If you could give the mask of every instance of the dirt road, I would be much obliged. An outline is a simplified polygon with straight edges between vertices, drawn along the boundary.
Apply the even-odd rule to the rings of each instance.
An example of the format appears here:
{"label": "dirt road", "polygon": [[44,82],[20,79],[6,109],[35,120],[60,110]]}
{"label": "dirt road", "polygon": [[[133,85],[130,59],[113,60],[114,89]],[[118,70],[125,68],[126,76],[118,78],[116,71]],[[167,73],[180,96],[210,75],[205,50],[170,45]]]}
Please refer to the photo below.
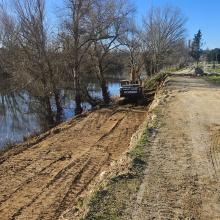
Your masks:
{"label": "dirt road", "polygon": [[143,121],[146,115],[146,109],[142,108],[123,108],[114,110],[105,109],[96,111],[84,117],[72,120],[71,122],[62,124],[61,126],[35,140],[31,143],[22,145],[12,150],[0,157],[0,220],[7,220],[11,219],[22,220],[32,220],[36,219],[41,220],[70,219],[74,219],[74,215],[80,202],[78,199],[87,189],[90,184],[95,184],[101,173],[107,170],[110,163],[118,159],[127,149],[132,135]]}
{"label": "dirt road", "polygon": [[179,76],[172,76],[166,84],[165,96],[158,108],[160,127],[153,143],[149,150],[150,155],[144,179],[138,194],[136,206],[133,213],[133,219],[137,220],[150,219],[201,219],[203,220],[220,219],[220,89],[209,84],[202,79]]}

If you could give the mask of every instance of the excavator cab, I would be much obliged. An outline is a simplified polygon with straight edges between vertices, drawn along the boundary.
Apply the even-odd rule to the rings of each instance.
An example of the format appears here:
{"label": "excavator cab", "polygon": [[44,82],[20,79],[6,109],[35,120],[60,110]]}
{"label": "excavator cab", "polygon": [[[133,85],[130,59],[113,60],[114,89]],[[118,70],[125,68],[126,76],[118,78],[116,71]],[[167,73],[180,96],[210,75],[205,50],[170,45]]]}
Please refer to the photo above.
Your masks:
{"label": "excavator cab", "polygon": [[138,98],[142,97],[142,90],[143,90],[142,88],[141,81],[137,80],[121,80],[120,83],[120,97],[124,97],[130,99],[130,98],[135,99],[133,98]]}

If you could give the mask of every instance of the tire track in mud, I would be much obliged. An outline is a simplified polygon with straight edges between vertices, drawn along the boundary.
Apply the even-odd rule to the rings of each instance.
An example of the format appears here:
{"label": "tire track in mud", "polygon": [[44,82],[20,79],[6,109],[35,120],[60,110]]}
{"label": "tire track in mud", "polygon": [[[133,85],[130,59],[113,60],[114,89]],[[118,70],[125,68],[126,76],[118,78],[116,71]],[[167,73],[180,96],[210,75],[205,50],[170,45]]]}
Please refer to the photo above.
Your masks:
{"label": "tire track in mud", "polygon": [[[100,142],[104,139],[110,134],[118,127],[120,123],[125,117],[126,116],[122,115],[116,121],[115,119],[111,120],[110,120],[112,125],[106,127],[110,127],[110,128],[107,133],[104,133],[99,139],[92,147],[94,152],[94,154],[90,152],[90,155],[95,155],[95,157],[91,158],[90,156],[88,164],[85,165],[81,171],[77,174],[68,190],[63,198],[60,203],[58,207],[57,207],[53,203],[50,207],[50,212],[48,213],[41,213],[38,218],[39,219],[58,219],[61,214],[68,206],[69,205],[73,203],[77,196],[81,195],[80,194],[92,180],[101,169],[104,164],[108,161],[109,155],[107,152],[101,152],[100,149],[95,150],[96,146],[100,147],[101,146]],[[100,162],[100,158],[102,158],[101,163]],[[82,162],[77,162],[80,163],[84,163]]]}
{"label": "tire track in mud", "polygon": [[99,174],[103,169],[107,169],[110,160],[119,158],[129,145],[130,138],[144,119],[146,112],[143,108],[140,112],[133,112],[128,109],[111,110],[105,109],[92,113],[85,117],[76,124],[75,121],[64,124],[65,129],[59,128],[63,132],[54,133],[30,148],[28,148],[17,154],[7,158],[0,166],[0,179],[3,183],[0,186],[0,212],[1,220],[5,220],[14,219],[18,220],[35,219],[58,219],[62,216],[69,216],[73,214],[77,211],[75,208],[79,196],[86,191],[89,184],[97,178]]}
{"label": "tire track in mud", "polygon": [[63,125],[63,124],[44,133],[38,136],[33,138],[30,141],[30,139],[22,144],[19,144],[13,147],[8,151],[7,150],[4,154],[0,155],[0,165],[4,164],[8,159],[14,156],[16,156],[22,153],[30,148],[34,148],[35,146],[36,145],[52,135],[61,132],[59,131],[64,131],[70,128],[70,127],[74,127],[74,126],[82,121],[87,115],[87,113],[85,113],[81,115],[77,117],[76,117],[70,121],[65,123],[65,125]]}
{"label": "tire track in mud", "polygon": [[[14,189],[13,190],[12,192],[2,199],[0,197],[0,207],[1,205],[1,204],[5,202],[13,196],[13,194],[14,194],[20,190],[22,190],[23,187],[27,184],[32,181],[35,181],[35,179],[49,168],[56,163],[62,160],[63,160],[63,156],[59,157],[58,159],[51,162],[46,166],[42,168],[39,172],[40,173],[36,173],[32,175],[34,176],[29,177],[26,179]],[[11,189],[12,191],[12,188]]]}
{"label": "tire track in mud", "polygon": [[[50,214],[53,209],[51,206],[50,200],[51,200],[55,203],[61,199],[62,198],[59,194],[65,193],[65,190],[69,188],[71,181],[77,179],[78,173],[83,172],[83,170],[89,162],[89,160],[88,155],[84,155],[86,156],[81,158],[77,161],[74,161],[70,163],[70,164],[60,171],[57,174],[42,190],[39,194],[34,197],[28,204],[22,207],[13,215],[12,219],[26,219],[21,216],[21,214],[25,216],[25,212],[29,213],[29,216],[31,216],[31,219],[36,219],[36,214],[38,218],[39,210],[50,210]],[[37,204],[40,201],[46,201],[45,200],[47,201],[49,205],[45,206],[41,202],[39,203],[41,204]],[[35,202],[37,205],[38,206],[35,206]]]}
{"label": "tire track in mud", "polygon": [[[22,171],[26,169],[30,166],[37,168],[36,167],[36,161],[38,164],[38,166],[41,166],[40,161],[44,163],[45,165],[45,161],[39,159],[41,155],[41,152],[38,152],[35,156],[31,158],[31,162],[30,159],[27,163],[27,156],[29,155],[25,155],[22,157],[16,156],[20,158],[15,160],[14,158],[11,159],[16,161],[15,167],[13,171],[16,174],[12,177],[16,178],[16,176],[17,172],[20,177],[21,171]],[[11,164],[15,164],[10,162],[12,161],[9,161],[9,165],[6,164],[6,167],[4,167],[4,171],[5,169],[10,170],[11,168]],[[27,178],[27,179],[20,183],[18,184],[21,185],[25,184],[25,182],[31,180],[32,176],[32,174],[31,173],[31,178]],[[7,176],[3,175],[3,177],[1,181],[2,182],[7,179]],[[14,187],[9,184],[7,186],[11,191]],[[22,175],[28,176],[30,172],[28,171],[30,170],[26,170],[26,171],[27,172]],[[30,151],[33,151],[33,149],[28,149],[28,153]],[[99,119],[100,118],[103,117],[98,115]],[[4,192],[6,189],[7,188],[4,188]],[[113,127],[115,126],[113,123]],[[106,135],[106,134],[107,133],[103,134]],[[8,175],[11,176],[11,174]],[[107,117],[106,120],[108,119]],[[102,135],[101,137],[103,137]],[[62,155],[61,157],[63,157]],[[50,157],[49,159],[51,159]],[[15,187],[17,187],[16,185]],[[84,130],[84,127],[83,128]],[[19,189],[19,186],[18,187]]]}
{"label": "tire track in mud", "polygon": [[[106,153],[102,152],[100,156],[102,156],[102,160],[97,161],[96,157],[91,158],[90,162],[85,168],[84,172],[79,173],[77,177],[72,183],[68,191],[58,207],[55,212],[55,216],[51,216],[54,220],[59,218],[61,215],[65,216],[65,214],[68,215],[71,213],[71,215],[74,215],[77,210],[72,207],[72,203],[76,202],[76,199],[90,183],[93,179],[100,171],[101,170],[103,165],[108,161],[109,157],[110,156]],[[47,217],[48,218],[43,217],[42,219],[51,219]],[[69,209],[66,214],[64,211],[68,209]],[[64,214],[61,213],[64,212]]]}

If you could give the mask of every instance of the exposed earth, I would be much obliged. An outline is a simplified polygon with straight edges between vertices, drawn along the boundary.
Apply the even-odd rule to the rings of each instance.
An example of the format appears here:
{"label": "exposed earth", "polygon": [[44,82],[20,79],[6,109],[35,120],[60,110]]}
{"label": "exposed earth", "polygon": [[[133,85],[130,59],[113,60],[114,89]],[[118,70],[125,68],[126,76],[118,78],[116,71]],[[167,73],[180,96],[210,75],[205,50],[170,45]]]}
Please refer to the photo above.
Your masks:
{"label": "exposed earth", "polygon": [[65,123],[41,136],[19,146],[15,147],[4,154],[0,158],[0,220],[18,219],[22,220],[46,219],[50,220],[61,219],[73,219],[74,214],[77,210],[76,207],[80,196],[85,193],[90,184],[96,184],[99,178],[101,173],[108,170],[109,165],[116,160],[128,149],[130,140],[132,135],[143,121],[146,115],[146,108],[141,107],[135,108],[101,109],[72,120],[71,122]]}
{"label": "exposed earth", "polygon": [[[171,75],[166,81],[165,86],[158,95],[159,105],[152,110],[156,112],[159,125],[152,141],[146,147],[148,158],[142,182],[131,202],[125,209],[130,210],[126,218],[121,217],[114,219],[131,219],[135,220],[160,219],[199,219],[203,220],[220,219],[220,94],[220,87],[215,86],[198,77],[187,76],[186,71]],[[137,131],[139,127],[147,118],[147,109],[143,107],[123,107],[112,109],[101,109],[74,119],[42,135],[16,147],[3,154],[0,158],[0,220],[16,219],[45,219],[49,220],[62,219],[73,219],[81,198],[94,186],[98,184],[104,173],[111,169],[112,162],[117,161],[128,149],[132,135]]]}

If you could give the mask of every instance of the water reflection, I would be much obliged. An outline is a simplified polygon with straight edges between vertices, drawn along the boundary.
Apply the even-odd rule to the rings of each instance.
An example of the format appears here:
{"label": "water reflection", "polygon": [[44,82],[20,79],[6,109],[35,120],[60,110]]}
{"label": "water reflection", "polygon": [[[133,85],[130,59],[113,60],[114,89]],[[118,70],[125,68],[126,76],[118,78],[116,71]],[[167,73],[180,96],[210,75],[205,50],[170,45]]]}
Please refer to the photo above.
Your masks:
{"label": "water reflection", "polygon": [[[36,99],[32,97],[25,91],[18,92],[20,93],[14,92],[0,95],[0,148],[6,144],[15,142],[22,141],[23,137],[36,133],[44,129],[45,125],[45,121],[40,112],[40,106]],[[74,99],[74,95],[73,91],[69,90],[62,90],[61,95],[62,99],[62,103],[64,110],[63,120],[66,120],[74,116],[74,110],[75,104],[73,100]],[[108,84],[111,96],[117,96],[119,93],[119,84],[114,82]],[[94,84],[90,86],[90,94],[94,97],[101,98],[101,90]],[[91,108],[90,104],[84,102],[82,106],[85,111]]]}
{"label": "water reflection", "polygon": [[6,144],[6,143],[10,143],[21,140],[23,136],[26,136],[32,133],[39,131],[40,127],[39,128],[39,123],[37,119],[36,114],[32,113],[31,112],[29,108],[30,98],[27,93],[23,92],[19,92],[21,93],[12,93],[5,95],[1,95],[0,98],[0,147]]}

